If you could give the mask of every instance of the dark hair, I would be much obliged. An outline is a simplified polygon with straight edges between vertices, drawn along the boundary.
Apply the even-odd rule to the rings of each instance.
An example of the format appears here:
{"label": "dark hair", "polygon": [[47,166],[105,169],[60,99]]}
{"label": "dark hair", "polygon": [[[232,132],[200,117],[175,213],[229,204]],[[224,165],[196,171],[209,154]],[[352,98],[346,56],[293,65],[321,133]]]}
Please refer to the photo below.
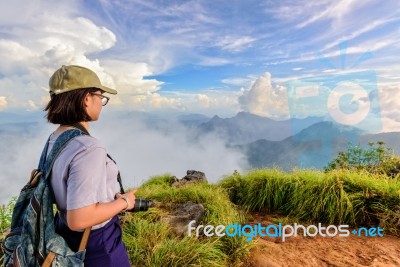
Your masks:
{"label": "dark hair", "polygon": [[98,91],[98,88],[86,88],[82,89],[78,89],[70,91],[55,95],[51,95],[51,99],[44,110],[47,111],[47,119],[50,123],[57,124],[69,125],[84,121],[91,121],[90,117],[87,113],[84,104],[84,98],[88,93],[92,93]]}

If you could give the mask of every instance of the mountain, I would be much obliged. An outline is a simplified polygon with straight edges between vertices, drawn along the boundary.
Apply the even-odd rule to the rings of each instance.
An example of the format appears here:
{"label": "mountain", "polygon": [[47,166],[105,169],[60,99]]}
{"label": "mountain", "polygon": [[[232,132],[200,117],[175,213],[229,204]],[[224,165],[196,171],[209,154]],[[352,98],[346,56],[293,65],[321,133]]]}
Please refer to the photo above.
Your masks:
{"label": "mountain", "polygon": [[183,114],[178,116],[177,115],[177,120],[184,125],[190,127],[199,125],[205,123],[210,120],[210,118],[204,115],[200,114]]}
{"label": "mountain", "polygon": [[244,144],[256,141],[257,140],[263,139],[271,141],[280,141],[295,134],[311,125],[322,121],[322,118],[316,117],[311,117],[303,119],[295,119],[279,121],[245,112],[239,112],[237,115],[231,118],[222,118],[215,116],[210,120],[199,125],[198,128],[199,134],[215,133],[226,140],[228,144]]}
{"label": "mountain", "polygon": [[386,142],[387,146],[393,148],[395,152],[400,150],[400,133],[384,133],[373,135],[365,135],[358,129],[339,125],[332,122],[319,122],[301,131],[297,134],[280,141],[275,141],[259,140],[239,147],[247,154],[249,164],[252,168],[271,167],[279,167],[286,170],[290,170],[297,167],[304,168],[312,168],[321,169],[325,166],[341,151],[346,151],[349,144],[367,146],[368,142],[375,141],[373,142],[382,141]]}

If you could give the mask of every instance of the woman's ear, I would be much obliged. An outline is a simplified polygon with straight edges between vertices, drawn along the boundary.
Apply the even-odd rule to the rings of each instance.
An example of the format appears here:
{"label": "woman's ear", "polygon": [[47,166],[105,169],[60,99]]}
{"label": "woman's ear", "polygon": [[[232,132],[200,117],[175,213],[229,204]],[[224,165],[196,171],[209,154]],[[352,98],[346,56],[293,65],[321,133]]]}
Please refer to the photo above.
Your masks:
{"label": "woman's ear", "polygon": [[91,101],[90,97],[90,93],[87,93],[85,96],[83,101],[84,101],[85,108],[86,107],[88,107],[89,103],[90,99]]}

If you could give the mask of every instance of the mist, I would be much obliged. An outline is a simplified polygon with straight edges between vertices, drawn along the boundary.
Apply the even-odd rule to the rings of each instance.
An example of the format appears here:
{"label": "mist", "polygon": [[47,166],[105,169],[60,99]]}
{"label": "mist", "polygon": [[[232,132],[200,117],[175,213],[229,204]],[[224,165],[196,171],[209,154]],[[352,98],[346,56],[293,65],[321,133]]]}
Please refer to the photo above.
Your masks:
{"label": "mist", "polygon": [[[186,175],[186,170],[196,170],[204,172],[209,182],[214,183],[226,175],[246,169],[247,163],[246,156],[241,152],[226,146],[226,142],[219,136],[211,134],[199,136],[194,134],[193,129],[186,127],[176,120],[172,119],[152,119],[128,113],[107,113],[99,121],[91,123],[90,134],[104,143],[108,152],[117,163],[121,174],[123,183],[125,188],[137,187],[153,176],[168,174],[181,178]],[[20,189],[26,184],[31,170],[37,166],[42,149],[49,135],[57,126],[49,124],[43,121],[39,123],[11,125],[0,125],[0,143],[1,147],[0,162],[1,169],[0,178],[1,187],[0,192],[0,204],[7,204],[11,198],[18,195]]]}

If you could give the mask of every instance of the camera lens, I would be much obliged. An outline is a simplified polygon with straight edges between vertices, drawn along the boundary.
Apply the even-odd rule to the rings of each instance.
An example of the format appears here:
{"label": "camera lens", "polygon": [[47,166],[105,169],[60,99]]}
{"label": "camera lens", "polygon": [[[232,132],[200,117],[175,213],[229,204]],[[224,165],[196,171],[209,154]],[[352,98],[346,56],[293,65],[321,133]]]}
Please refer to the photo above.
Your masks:
{"label": "camera lens", "polygon": [[152,201],[147,199],[136,198],[135,201],[134,208],[130,211],[134,212],[143,211],[147,211],[152,205]]}

